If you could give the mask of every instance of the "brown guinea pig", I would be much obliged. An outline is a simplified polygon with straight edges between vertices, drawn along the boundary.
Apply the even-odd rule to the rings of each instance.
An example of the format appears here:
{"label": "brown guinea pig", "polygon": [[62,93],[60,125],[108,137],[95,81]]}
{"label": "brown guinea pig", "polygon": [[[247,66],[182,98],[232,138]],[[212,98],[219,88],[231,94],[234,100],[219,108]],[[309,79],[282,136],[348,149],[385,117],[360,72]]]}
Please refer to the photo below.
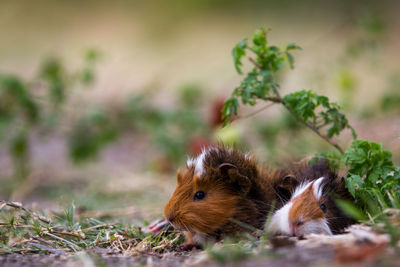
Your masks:
{"label": "brown guinea pig", "polygon": [[[177,173],[177,186],[171,198],[165,206],[164,211],[165,217],[174,227],[188,232],[186,243],[198,243],[208,237],[219,239],[225,235],[253,229],[263,229],[268,212],[272,210],[272,202],[278,209],[289,199],[289,195],[297,181],[290,176],[290,170],[265,172],[259,169],[255,161],[249,155],[233,149],[219,146],[204,149],[198,157],[187,160],[187,170]],[[163,226],[166,222],[160,222],[150,227],[154,229],[159,229],[159,225]]]}
{"label": "brown guinea pig", "polygon": [[[351,201],[352,197],[346,189],[344,183],[344,178],[337,177],[335,173],[320,164],[310,167],[309,174],[315,173],[307,178],[307,177],[297,186],[292,195],[290,200],[281,208],[274,213],[268,228],[269,232],[274,233],[301,236],[313,233],[330,235],[342,232],[349,224],[353,223],[353,220],[347,217],[335,204],[335,198],[345,199]],[[317,170],[318,168],[327,171],[324,175],[316,179],[321,173]]]}

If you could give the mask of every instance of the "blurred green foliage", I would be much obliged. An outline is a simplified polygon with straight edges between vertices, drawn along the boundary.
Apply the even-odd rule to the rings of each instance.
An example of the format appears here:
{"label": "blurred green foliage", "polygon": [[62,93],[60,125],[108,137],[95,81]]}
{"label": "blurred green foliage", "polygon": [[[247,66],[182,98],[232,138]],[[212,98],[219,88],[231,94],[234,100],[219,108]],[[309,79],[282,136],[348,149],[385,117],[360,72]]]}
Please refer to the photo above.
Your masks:
{"label": "blurred green foliage", "polygon": [[88,114],[87,114],[74,125],[68,139],[69,154],[72,161],[78,163],[94,157],[99,154],[102,148],[107,144],[116,139],[118,132],[115,122],[109,116],[108,112],[100,109],[95,110],[90,110]]}
{"label": "blurred green foliage", "polygon": [[[25,180],[29,174],[30,164],[30,158],[31,136],[35,131],[40,130],[51,131],[45,125],[49,118],[53,118],[62,105],[66,102],[68,91],[79,84],[88,84],[87,74],[91,72],[90,76],[94,77],[94,68],[98,53],[93,50],[89,50],[86,55],[83,69],[71,73],[66,71],[60,59],[54,58],[49,58],[45,60],[41,66],[37,77],[31,81],[25,81],[16,75],[0,73],[0,135],[4,144],[8,144],[10,157],[13,161],[14,176],[19,183]],[[48,97],[41,95],[40,91],[45,91]],[[51,120],[58,123],[62,120]]]}
{"label": "blurred green foliage", "polygon": [[400,110],[400,74],[393,74],[389,79],[388,83],[388,87],[384,93],[380,101],[380,111],[381,109],[384,113],[393,112],[399,112]]}
{"label": "blurred green foliage", "polygon": [[202,89],[199,85],[193,84],[189,84],[179,88],[178,94],[179,98],[179,102],[181,103],[183,107],[188,108],[196,108],[198,107],[203,103],[204,97]]}
{"label": "blurred green foliage", "polygon": [[[173,107],[167,108],[161,108],[155,105],[151,102],[152,98],[149,94],[140,93],[133,96],[118,110],[112,109],[92,111],[75,125],[73,126],[69,136],[69,146],[71,159],[76,162],[80,162],[88,160],[98,156],[101,150],[105,145],[114,140],[125,131],[132,131],[144,134],[150,138],[150,142],[168,162],[171,168],[183,159],[187,153],[188,147],[192,137],[196,134],[206,136],[210,130],[205,120],[201,114],[190,102],[193,96],[199,96],[200,88],[188,86],[180,90],[179,103]],[[197,103],[201,103],[200,99],[196,99]]]}
{"label": "blurred green foliage", "polygon": [[67,140],[69,156],[72,162],[77,163],[85,162],[98,157],[105,147],[127,131],[137,132],[150,138],[150,142],[164,159],[169,168],[174,168],[175,164],[185,158],[193,136],[197,134],[205,138],[209,137],[211,129],[204,116],[200,111],[202,103],[202,88],[196,85],[186,85],[178,90],[178,103],[172,107],[161,108],[153,104],[151,94],[140,93],[133,96],[121,107],[117,109],[102,107],[89,107],[72,121],[68,118],[67,113],[63,107],[67,105],[70,93],[78,87],[90,85],[95,79],[95,66],[101,54],[95,50],[88,50],[84,55],[83,66],[72,72],[68,71],[60,58],[52,57],[48,58],[41,64],[37,76],[31,81],[26,81],[15,75],[0,74],[0,134],[3,143],[8,145],[10,158],[13,158],[14,175],[20,183],[29,175],[31,136],[36,132],[43,134],[49,134],[59,131],[61,126],[66,129],[62,132]]}

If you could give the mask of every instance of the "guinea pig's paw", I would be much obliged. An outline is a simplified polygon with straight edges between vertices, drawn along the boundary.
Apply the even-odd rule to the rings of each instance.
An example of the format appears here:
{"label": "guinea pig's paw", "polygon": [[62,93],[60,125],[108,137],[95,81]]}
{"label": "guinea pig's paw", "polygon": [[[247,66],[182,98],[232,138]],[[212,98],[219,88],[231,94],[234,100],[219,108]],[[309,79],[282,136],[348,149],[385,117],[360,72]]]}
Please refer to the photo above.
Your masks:
{"label": "guinea pig's paw", "polygon": [[180,250],[185,251],[190,251],[198,249],[202,249],[201,245],[194,243],[186,243],[179,246],[179,248]]}
{"label": "guinea pig's paw", "polygon": [[146,231],[152,233],[156,236],[163,232],[164,230],[168,230],[168,229],[172,228],[172,226],[168,221],[163,218],[155,221],[148,226],[146,230],[148,230]]}

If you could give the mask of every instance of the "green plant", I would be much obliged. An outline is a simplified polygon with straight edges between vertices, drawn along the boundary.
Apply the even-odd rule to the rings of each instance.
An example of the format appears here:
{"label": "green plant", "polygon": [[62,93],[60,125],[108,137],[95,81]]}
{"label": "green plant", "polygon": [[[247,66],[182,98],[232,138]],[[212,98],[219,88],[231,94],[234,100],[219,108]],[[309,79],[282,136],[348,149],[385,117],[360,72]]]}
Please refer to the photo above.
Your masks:
{"label": "green plant", "polygon": [[[290,68],[294,68],[294,57],[291,52],[301,48],[293,43],[286,46],[287,47],[283,50],[276,46],[269,45],[267,39],[267,29],[257,30],[253,37],[251,43],[246,39],[238,43],[234,48],[232,53],[236,70],[239,74],[243,74],[241,69],[242,63],[242,59],[248,52],[253,54],[255,59],[249,55],[249,61],[253,64],[253,68],[249,71],[239,86],[234,89],[231,97],[226,100],[222,113],[225,120],[225,126],[233,117],[238,115],[239,100],[244,104],[255,105],[258,100],[269,102],[282,104],[295,118],[313,131],[332,145],[342,153],[344,153],[343,149],[332,137],[339,134],[343,129],[347,128],[351,130],[355,140],[356,136],[354,129],[350,126],[346,117],[339,111],[340,107],[337,103],[330,102],[326,96],[321,96],[309,90],[303,90],[293,93],[288,94],[282,97],[280,93],[280,87],[276,80],[277,74],[285,65],[289,64]],[[322,132],[323,128],[327,131]]]}
{"label": "green plant", "polygon": [[349,192],[361,202],[365,199],[375,198],[380,204],[382,209],[388,208],[389,206],[398,207],[393,201],[400,199],[400,168],[393,165],[392,158],[392,154],[388,151],[383,149],[382,145],[363,140],[357,140],[352,143],[351,148],[347,149],[341,161],[348,166],[348,173],[346,179],[346,184]]}

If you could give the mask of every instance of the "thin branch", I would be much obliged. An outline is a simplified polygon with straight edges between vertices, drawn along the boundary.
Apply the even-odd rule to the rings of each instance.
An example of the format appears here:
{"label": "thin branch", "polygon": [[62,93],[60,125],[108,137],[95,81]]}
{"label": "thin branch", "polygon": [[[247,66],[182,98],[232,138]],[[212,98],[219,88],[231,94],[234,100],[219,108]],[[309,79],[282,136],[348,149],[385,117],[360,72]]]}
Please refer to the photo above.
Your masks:
{"label": "thin branch", "polygon": [[276,102],[272,102],[263,107],[255,111],[248,114],[242,116],[238,116],[233,119],[232,121],[238,120],[241,119],[245,119],[253,116],[267,109],[275,104],[276,104]]}
{"label": "thin branch", "polygon": [[320,129],[324,127],[330,123],[321,123],[320,125],[316,125],[315,128],[319,130]]}
{"label": "thin branch", "polygon": [[264,97],[263,100],[270,101],[276,103],[282,103],[282,99],[278,97]]}
{"label": "thin branch", "polygon": [[344,151],[339,145],[336,141],[322,134],[318,131],[318,129],[311,125],[306,122],[303,121],[303,123],[318,135],[329,143],[337,149],[343,156],[344,152]]}
{"label": "thin branch", "polygon": [[251,57],[248,57],[249,61],[255,65],[256,67],[261,68],[262,66]]}

